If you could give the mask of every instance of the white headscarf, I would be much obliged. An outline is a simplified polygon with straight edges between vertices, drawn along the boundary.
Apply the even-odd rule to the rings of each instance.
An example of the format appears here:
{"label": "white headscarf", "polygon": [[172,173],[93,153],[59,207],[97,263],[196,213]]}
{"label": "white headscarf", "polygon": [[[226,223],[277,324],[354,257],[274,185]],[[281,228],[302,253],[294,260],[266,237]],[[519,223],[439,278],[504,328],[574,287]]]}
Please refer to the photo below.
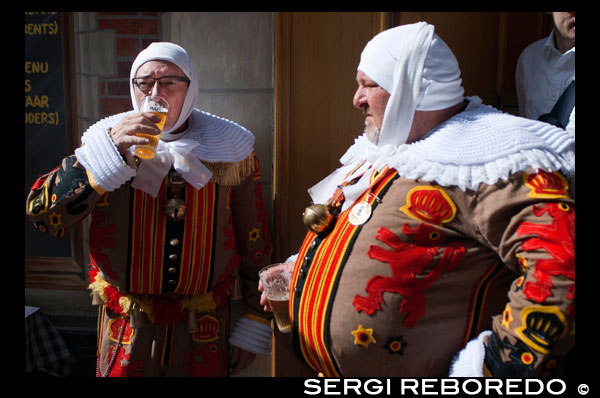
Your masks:
{"label": "white headscarf", "polygon": [[178,119],[174,126],[167,130],[163,130],[154,158],[143,162],[138,168],[137,175],[132,184],[134,188],[143,190],[155,197],[160,187],[162,180],[172,165],[176,170],[182,174],[183,178],[197,189],[202,187],[211,179],[212,174],[193,153],[194,148],[200,145],[199,142],[185,138],[182,134],[169,134],[185,123],[193,112],[198,93],[197,84],[192,61],[185,49],[176,44],[167,42],[154,42],[138,54],[132,65],[130,76],[130,90],[132,102],[135,112],[140,112],[134,94],[134,87],[132,81],[140,67],[146,62],[159,60],[168,61],[179,67],[190,80],[185,99]]}
{"label": "white headscarf", "polygon": [[190,82],[181,112],[175,125],[168,130],[164,130],[161,136],[161,140],[168,141],[175,139],[170,132],[174,131],[178,128],[188,119],[194,108],[198,94],[198,85],[193,66],[192,61],[185,49],[176,44],[167,42],[154,42],[138,54],[132,65],[130,76],[130,90],[133,107],[136,112],[140,112],[136,101],[134,93],[135,88],[131,80],[135,77],[138,69],[146,62],[160,60],[167,61],[172,63],[179,67],[188,78]]}
{"label": "white headscarf", "polygon": [[[386,107],[377,145],[373,144],[363,135],[358,138],[340,160],[344,166],[338,169],[308,190],[315,203],[323,203],[344,179],[350,180],[370,166],[376,167],[406,143],[412,124],[415,110],[437,110],[450,107],[464,100],[462,83],[458,62],[450,49],[434,32],[434,26],[423,22],[400,26],[379,33],[368,42],[363,51],[357,69],[362,71],[390,94]],[[343,188],[345,198],[344,209],[350,206],[359,194],[369,186],[368,172],[353,186]],[[353,169],[364,160],[367,161],[351,175],[347,176],[348,171]]]}
{"label": "white headscarf", "polygon": [[390,145],[396,147],[405,143],[411,128],[415,110],[439,110],[455,105],[463,100],[464,89],[461,85],[460,70],[455,56],[445,43],[434,32],[434,26],[423,22],[400,26],[381,32],[368,42],[361,55],[360,62],[357,69],[362,71],[390,94],[382,123],[378,146]]}
{"label": "white headscarf", "polygon": [[363,133],[340,159],[342,166],[311,188],[309,192],[314,203],[325,203],[344,180],[359,179],[357,183],[342,188],[345,199],[342,210],[348,209],[369,186],[371,173],[364,171],[369,167],[373,170],[380,170],[386,165],[398,171],[400,177],[435,182],[443,186],[457,186],[461,189],[477,189],[480,183],[493,184],[499,179],[519,171],[543,169],[547,171],[561,170],[568,176],[574,176],[574,137],[565,131],[541,122],[512,116],[482,104],[479,97],[469,97],[467,109],[436,127],[434,134],[406,145],[415,110],[435,110],[448,108],[464,100],[458,64],[450,49],[434,32],[434,26],[421,22],[416,24],[397,27],[378,34],[365,46],[358,68],[390,93],[383,120],[378,145],[373,144]]}

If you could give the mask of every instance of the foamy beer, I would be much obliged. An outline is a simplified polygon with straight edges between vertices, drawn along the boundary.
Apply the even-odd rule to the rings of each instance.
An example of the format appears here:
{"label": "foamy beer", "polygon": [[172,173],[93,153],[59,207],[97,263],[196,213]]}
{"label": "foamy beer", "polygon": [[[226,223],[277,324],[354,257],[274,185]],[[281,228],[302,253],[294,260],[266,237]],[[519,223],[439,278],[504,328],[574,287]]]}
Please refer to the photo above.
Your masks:
{"label": "foamy beer", "polygon": [[[143,112],[150,112],[160,117],[160,121],[156,125],[162,133],[168,112],[169,106],[166,100],[161,97],[146,96],[142,102],[140,110]],[[160,134],[155,135],[139,133],[135,135],[146,138],[150,141],[145,145],[137,145],[136,147],[135,154],[142,159],[150,159],[154,158],[156,149],[160,138]]]}
{"label": "foamy beer", "polygon": [[292,270],[285,264],[280,263],[273,264],[263,268],[259,271],[259,276],[271,308],[274,318],[280,332],[287,333],[291,333],[291,325],[288,308],[289,300],[289,288]]}

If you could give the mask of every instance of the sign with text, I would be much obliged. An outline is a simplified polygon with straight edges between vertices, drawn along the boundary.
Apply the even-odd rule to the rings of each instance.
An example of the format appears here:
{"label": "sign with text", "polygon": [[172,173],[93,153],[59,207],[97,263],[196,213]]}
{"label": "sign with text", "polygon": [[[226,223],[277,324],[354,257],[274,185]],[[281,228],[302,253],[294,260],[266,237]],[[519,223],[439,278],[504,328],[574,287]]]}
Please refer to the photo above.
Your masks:
{"label": "sign with text", "polygon": [[[66,155],[66,121],[63,67],[63,47],[61,15],[56,12],[25,12],[25,195],[22,200],[24,205],[27,194],[39,175],[47,173],[57,167]],[[71,245],[69,233],[62,238],[54,238],[35,230],[29,221],[25,220],[25,256],[71,257]]]}

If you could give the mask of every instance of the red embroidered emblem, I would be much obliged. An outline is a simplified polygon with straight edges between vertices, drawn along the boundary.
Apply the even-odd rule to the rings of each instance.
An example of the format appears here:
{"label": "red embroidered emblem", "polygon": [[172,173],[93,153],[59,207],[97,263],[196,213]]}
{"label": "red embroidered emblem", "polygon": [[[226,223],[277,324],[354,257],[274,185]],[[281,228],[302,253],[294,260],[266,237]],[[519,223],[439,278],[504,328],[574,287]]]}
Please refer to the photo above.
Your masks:
{"label": "red embroidered emblem", "polygon": [[[368,293],[367,297],[356,295],[353,304],[358,312],[363,311],[370,315],[381,309],[382,297],[383,292],[396,292],[404,297],[399,313],[407,313],[403,323],[406,327],[414,327],[421,316],[425,314],[425,301],[424,290],[439,278],[445,268],[449,271],[453,270],[464,256],[465,250],[464,246],[458,242],[451,242],[446,247],[442,247],[443,237],[442,231],[428,224],[420,224],[415,229],[405,224],[402,229],[402,233],[413,236],[413,243],[407,243],[400,239],[385,227],[380,228],[376,238],[393,249],[387,250],[371,244],[368,254],[370,258],[376,259],[390,264],[393,277],[388,277],[376,275],[369,280],[365,289]],[[433,270],[426,275],[422,275],[423,270],[430,266],[433,259],[440,249],[444,249],[438,263]]]}
{"label": "red embroidered emblem", "polygon": [[[108,338],[117,344],[119,341],[119,336],[121,327],[124,326],[123,334],[120,340],[121,344],[131,344],[132,338],[134,334],[134,329],[131,328],[128,322],[124,318],[120,318],[116,320],[109,320],[108,327],[109,331]],[[125,325],[122,324],[125,323]]]}
{"label": "red embroidered emblem", "polygon": [[532,190],[531,191],[528,196],[532,198],[552,199],[561,198],[567,198],[568,184],[565,178],[560,174],[556,172],[551,173],[541,170],[540,170],[535,174],[531,174],[523,173],[523,183]]}
{"label": "red embroidered emblem", "polygon": [[202,342],[206,342],[213,341],[218,339],[219,325],[218,319],[210,315],[204,315],[198,320],[199,330],[194,333],[192,337],[195,341]]}
{"label": "red embroidered emblem", "polygon": [[[530,234],[537,236],[523,242],[522,249],[528,252],[535,251],[542,249],[553,257],[550,259],[538,259],[535,263],[535,270],[532,276],[536,278],[536,282],[526,281],[524,291],[527,298],[540,303],[552,296],[551,290],[554,286],[551,280],[551,276],[563,276],[575,281],[575,213],[573,208],[564,203],[547,203],[543,208],[533,206],[533,212],[536,217],[541,217],[545,212],[554,219],[551,224],[539,224],[524,222],[518,227],[517,232],[519,237]],[[575,299],[574,284],[569,289],[567,299]],[[575,308],[570,308],[568,312],[573,312]]]}
{"label": "red embroidered emblem", "polygon": [[439,226],[446,222],[450,222],[456,215],[456,208],[449,196],[445,193],[441,187],[435,186],[417,186],[408,192],[406,200],[406,205],[401,207],[400,210],[409,216],[418,220]]}

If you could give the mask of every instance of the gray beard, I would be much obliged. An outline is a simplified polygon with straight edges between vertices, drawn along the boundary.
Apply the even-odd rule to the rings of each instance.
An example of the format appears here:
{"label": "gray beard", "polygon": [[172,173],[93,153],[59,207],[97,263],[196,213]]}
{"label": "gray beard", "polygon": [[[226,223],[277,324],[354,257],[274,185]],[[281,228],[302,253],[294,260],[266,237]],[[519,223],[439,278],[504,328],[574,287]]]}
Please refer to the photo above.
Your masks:
{"label": "gray beard", "polygon": [[364,131],[365,136],[374,144],[377,145],[380,134],[380,129],[378,126],[374,125],[366,125]]}

